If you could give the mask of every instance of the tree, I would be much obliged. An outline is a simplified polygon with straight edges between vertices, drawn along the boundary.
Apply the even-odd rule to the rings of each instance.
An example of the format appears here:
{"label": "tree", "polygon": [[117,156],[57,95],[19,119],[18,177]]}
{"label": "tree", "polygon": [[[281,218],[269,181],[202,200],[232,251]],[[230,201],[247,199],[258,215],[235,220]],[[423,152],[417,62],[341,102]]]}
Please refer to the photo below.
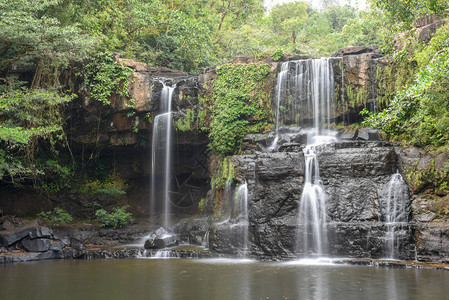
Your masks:
{"label": "tree", "polygon": [[46,10],[60,3],[59,0],[38,1],[16,0],[0,0],[0,72],[4,72],[13,67],[28,65],[35,69],[34,78],[31,86],[48,87],[59,83],[59,73],[62,68],[67,66],[70,61],[79,59],[84,56],[89,45],[89,40],[81,34],[79,29],[74,26],[61,26],[58,20],[45,14]]}
{"label": "tree", "polygon": [[423,15],[436,13],[437,14],[442,13],[445,9],[449,7],[447,0],[371,0],[371,4],[376,7],[380,8],[388,17],[390,23],[397,22],[403,22],[407,26],[411,26],[411,23],[417,18]]}

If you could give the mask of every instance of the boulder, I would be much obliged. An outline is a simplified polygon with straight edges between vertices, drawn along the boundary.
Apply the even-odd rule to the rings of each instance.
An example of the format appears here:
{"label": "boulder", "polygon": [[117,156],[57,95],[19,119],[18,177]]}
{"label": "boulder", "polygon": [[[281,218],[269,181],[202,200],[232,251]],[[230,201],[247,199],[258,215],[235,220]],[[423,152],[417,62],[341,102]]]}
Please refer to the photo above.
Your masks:
{"label": "boulder", "polygon": [[0,246],[9,246],[26,237],[29,235],[30,231],[34,232],[39,225],[35,219],[34,221],[33,221],[22,226],[17,228],[7,229],[9,230],[0,231]]}
{"label": "boulder", "polygon": [[293,143],[297,143],[303,145],[307,145],[308,138],[307,135],[308,134],[302,133],[301,134],[297,134],[292,136],[290,139],[291,142]]}
{"label": "boulder", "polygon": [[29,231],[29,238],[33,239],[38,238],[53,238],[53,232],[50,228],[42,226],[41,227],[37,227],[33,228]]}
{"label": "boulder", "polygon": [[28,251],[33,252],[44,252],[49,250],[50,248],[51,240],[46,238],[32,239],[26,238],[21,241],[22,246]]}
{"label": "boulder", "polygon": [[49,250],[58,251],[62,250],[66,245],[62,240],[54,240],[56,241],[51,241],[50,247]]}
{"label": "boulder", "polygon": [[144,248],[147,249],[161,249],[176,246],[179,244],[178,240],[178,236],[169,232],[163,228],[162,227],[157,230],[149,235],[149,238],[145,241]]}
{"label": "boulder", "polygon": [[70,240],[70,246],[74,249],[80,251],[84,249],[85,247],[83,243],[78,239],[72,237]]}
{"label": "boulder", "polygon": [[355,140],[357,138],[358,130],[353,130],[347,129],[349,130],[344,130],[338,138],[342,140]]}
{"label": "boulder", "polygon": [[348,46],[340,49],[335,52],[332,56],[333,57],[339,57],[351,55],[358,55],[368,53],[378,53],[378,48],[380,48],[376,45],[372,45],[374,46]]}
{"label": "boulder", "polygon": [[361,128],[357,130],[357,140],[374,141],[381,141],[382,139],[380,134],[378,130],[375,129],[370,127],[365,127],[367,128]]}

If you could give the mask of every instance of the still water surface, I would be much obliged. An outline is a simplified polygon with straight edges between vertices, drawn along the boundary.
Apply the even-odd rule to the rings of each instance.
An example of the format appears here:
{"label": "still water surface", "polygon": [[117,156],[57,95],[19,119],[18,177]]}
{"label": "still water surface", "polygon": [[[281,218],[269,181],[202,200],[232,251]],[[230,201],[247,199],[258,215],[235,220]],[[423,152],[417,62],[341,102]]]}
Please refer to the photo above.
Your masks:
{"label": "still water surface", "polygon": [[189,260],[179,259],[163,260],[131,259],[129,260],[76,260],[72,261],[60,260],[0,265],[0,299],[100,299],[147,299],[170,300],[181,299],[185,300],[196,299],[220,300],[229,299],[312,299],[316,300],[363,299],[449,299],[449,272],[436,270],[396,269],[333,265],[307,265],[295,263],[268,263],[228,260]]}

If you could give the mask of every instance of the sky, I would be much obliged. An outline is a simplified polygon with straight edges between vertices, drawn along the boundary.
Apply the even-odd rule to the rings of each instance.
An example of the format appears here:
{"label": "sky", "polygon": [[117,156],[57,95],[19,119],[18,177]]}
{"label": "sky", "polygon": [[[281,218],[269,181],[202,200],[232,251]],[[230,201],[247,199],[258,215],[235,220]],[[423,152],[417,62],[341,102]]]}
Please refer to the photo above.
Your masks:
{"label": "sky", "polygon": [[[367,1],[365,0],[335,0],[341,5],[349,4],[352,6],[361,9],[363,9],[367,7]],[[264,0],[266,8],[267,7],[269,11],[274,5],[287,2],[294,2],[297,0]],[[322,0],[301,0],[309,3],[315,8],[321,8]]]}

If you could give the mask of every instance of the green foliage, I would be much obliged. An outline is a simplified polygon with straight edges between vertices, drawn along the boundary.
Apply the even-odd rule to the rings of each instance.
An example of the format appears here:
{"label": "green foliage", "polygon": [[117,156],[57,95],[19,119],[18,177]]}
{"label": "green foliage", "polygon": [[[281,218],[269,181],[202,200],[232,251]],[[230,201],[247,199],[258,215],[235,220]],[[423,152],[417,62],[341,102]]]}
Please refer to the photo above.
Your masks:
{"label": "green foliage", "polygon": [[195,114],[194,110],[190,109],[188,109],[184,118],[180,119],[177,120],[175,124],[176,127],[178,131],[184,132],[192,130],[195,125]]}
{"label": "green foliage", "polygon": [[422,51],[418,51],[416,54],[416,59],[420,67],[423,68],[433,59],[434,55],[440,51],[444,51],[449,49],[449,22],[438,29],[431,39],[428,44],[422,45]]}
{"label": "green foliage", "polygon": [[17,184],[26,179],[33,179],[54,174],[63,178],[68,176],[71,171],[71,167],[67,165],[61,165],[58,161],[59,152],[55,149],[58,143],[65,143],[66,138],[63,129],[64,122],[62,112],[65,104],[72,99],[68,96],[61,96],[54,91],[19,89],[0,94],[0,118],[2,122],[0,126],[0,144],[3,149],[0,153],[0,179]]}
{"label": "green foliage", "polygon": [[426,68],[417,74],[414,85],[407,89],[398,93],[388,108],[384,110],[376,116],[366,120],[366,123],[379,127],[389,135],[408,140],[412,144],[420,146],[432,145],[436,147],[448,144],[449,140],[448,132],[449,128],[449,52],[441,52],[436,55]]}
{"label": "green foliage", "polygon": [[435,164],[435,160],[433,160],[424,168],[420,168],[419,164],[415,165],[414,167],[409,170],[406,170],[406,174],[411,187],[414,193],[419,193],[423,192],[430,191],[435,195],[440,196],[444,196],[449,194],[449,188],[448,184],[449,180],[449,162],[437,168]]}
{"label": "green foliage", "polygon": [[111,227],[115,229],[117,228],[121,228],[127,225],[133,221],[132,213],[126,212],[126,210],[129,206],[118,207],[114,208],[112,213],[107,212],[106,210],[102,209],[97,210],[95,214],[97,220],[100,224],[101,227]]}
{"label": "green foliage", "polygon": [[93,195],[97,194],[120,195],[126,195],[125,189],[127,188],[127,185],[123,179],[116,175],[111,176],[107,176],[102,179],[86,180],[81,186],[76,189],[76,191],[85,194],[89,194]]}
{"label": "green foliage", "polygon": [[198,204],[198,209],[202,212],[204,211],[206,202],[207,202],[207,199],[206,198],[202,198]]}
{"label": "green foliage", "polygon": [[271,116],[271,110],[268,103],[269,95],[264,95],[263,84],[269,73],[269,66],[264,64],[225,64],[217,68],[218,79],[213,84],[213,92],[206,104],[212,115],[212,120],[208,126],[209,130],[210,146],[215,153],[226,154],[238,153],[243,138],[248,133],[261,131],[265,129]]}
{"label": "green foliage", "polygon": [[53,211],[48,211],[39,213],[36,218],[38,218],[47,224],[51,226],[55,226],[54,225],[58,226],[72,222],[73,220],[72,216],[65,210],[61,208],[56,207]]}
{"label": "green foliage", "polygon": [[62,2],[58,0],[39,1],[17,0],[0,0],[0,72],[13,66],[20,67],[29,67],[36,68],[32,85],[36,87],[51,87],[59,84],[59,76],[61,69],[67,67],[69,62],[81,59],[89,48],[89,41],[74,24],[67,26],[62,26],[56,18],[49,16],[46,12]]}
{"label": "green foliage", "polygon": [[272,60],[274,61],[278,61],[283,58],[285,54],[283,50],[282,49],[278,49],[274,51],[273,52],[271,55]]}
{"label": "green foliage", "polygon": [[211,182],[212,186],[213,185],[215,184],[215,188],[218,190],[223,189],[226,184],[227,181],[230,180],[232,181],[234,178],[234,170],[235,166],[232,162],[228,160],[228,157],[224,157],[223,160],[220,161],[218,173],[218,177],[212,177]]}
{"label": "green foliage", "polygon": [[106,105],[110,105],[112,96],[129,96],[128,89],[132,69],[115,62],[111,55],[102,54],[94,58],[91,62],[84,66],[83,70],[84,74],[84,82],[87,88],[87,95],[93,100],[101,102]]}
{"label": "green foliage", "polygon": [[444,9],[448,7],[448,4],[446,0],[371,0],[373,4],[381,9],[389,18],[390,22],[402,22],[407,24],[411,24],[415,19],[419,17],[427,14],[440,13],[444,11]]}

